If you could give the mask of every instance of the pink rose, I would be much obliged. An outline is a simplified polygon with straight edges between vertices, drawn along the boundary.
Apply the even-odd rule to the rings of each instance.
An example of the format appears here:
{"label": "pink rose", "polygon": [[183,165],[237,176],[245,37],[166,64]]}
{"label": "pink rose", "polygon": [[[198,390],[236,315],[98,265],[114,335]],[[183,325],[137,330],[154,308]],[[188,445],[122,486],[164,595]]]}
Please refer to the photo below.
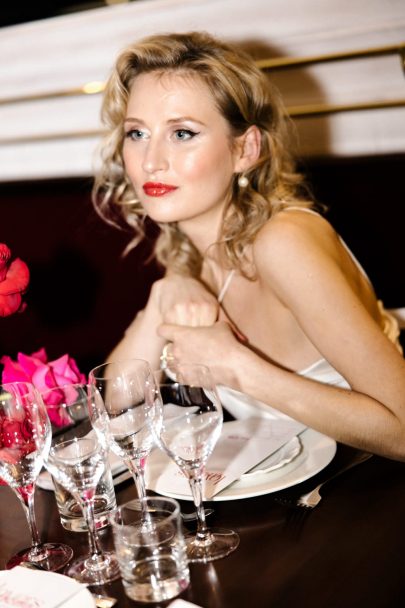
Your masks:
{"label": "pink rose", "polygon": [[7,245],[0,243],[0,317],[8,316],[16,312],[21,312],[25,309],[26,305],[22,300],[22,296],[28,287],[29,281],[29,270],[26,264],[18,258],[10,263],[11,252]]}
{"label": "pink rose", "polygon": [[[41,348],[40,350],[29,355],[18,353],[17,357],[17,361],[13,361],[10,356],[3,356],[0,361],[4,366],[2,377],[2,383],[23,381],[24,382],[31,382],[42,394],[51,388],[61,387],[68,384],[73,384],[77,383],[82,384],[86,383],[86,376],[80,372],[75,360],[66,354],[59,358],[53,361],[49,361],[45,349]],[[51,422],[57,426],[62,426],[68,422],[64,414],[63,407],[59,410],[52,408],[48,408],[48,414]],[[44,399],[45,405],[57,405],[62,402],[64,396],[61,390],[60,397],[53,395],[53,398],[45,395]]]}

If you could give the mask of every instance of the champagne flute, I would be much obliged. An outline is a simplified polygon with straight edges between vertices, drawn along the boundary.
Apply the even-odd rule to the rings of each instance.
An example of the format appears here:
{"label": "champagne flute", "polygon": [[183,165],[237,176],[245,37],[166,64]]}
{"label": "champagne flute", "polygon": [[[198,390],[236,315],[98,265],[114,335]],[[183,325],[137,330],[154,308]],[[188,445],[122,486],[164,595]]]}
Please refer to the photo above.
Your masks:
{"label": "champagne flute", "polygon": [[162,423],[155,428],[157,444],[173,460],[188,479],[198,519],[197,534],[186,534],[187,555],[190,562],[209,562],[224,557],[236,549],[239,543],[239,535],[232,530],[207,528],[203,503],[203,485],[205,465],[221,433],[223,417],[221,404],[209,367],[197,364],[170,365],[170,369],[160,370],[154,374],[160,391],[157,396],[163,410]]}
{"label": "champagne flute", "polygon": [[91,370],[89,376],[89,381],[98,391],[101,397],[92,401],[90,416],[93,427],[117,456],[121,458],[133,476],[138,496],[141,502],[146,496],[146,492],[144,474],[146,459],[154,445],[153,426],[159,427],[160,411],[155,402],[155,383],[153,374],[148,363],[140,358],[122,361],[106,363]]}
{"label": "champagne flute", "polygon": [[94,513],[94,499],[97,486],[106,469],[106,454],[96,435],[92,434],[85,437],[76,437],[66,440],[62,437],[55,440],[50,449],[46,465],[48,470],[57,482],[72,494],[81,506],[87,524],[90,551],[88,555],[82,556],[74,560],[64,572],[84,584],[93,585],[100,585],[114,580],[119,577],[119,567],[114,553],[102,551],[97,535]]}
{"label": "champagne flute", "polygon": [[35,519],[34,500],[35,484],[50,447],[51,439],[51,428],[47,412],[40,395],[32,384],[23,382],[0,384],[0,476],[13,490],[23,506],[30,530],[31,536],[31,547],[20,551],[9,560],[5,567],[12,568],[20,564],[30,562],[45,570],[53,571],[58,570],[67,564],[73,555],[73,551],[69,546],[58,543],[41,543]]}

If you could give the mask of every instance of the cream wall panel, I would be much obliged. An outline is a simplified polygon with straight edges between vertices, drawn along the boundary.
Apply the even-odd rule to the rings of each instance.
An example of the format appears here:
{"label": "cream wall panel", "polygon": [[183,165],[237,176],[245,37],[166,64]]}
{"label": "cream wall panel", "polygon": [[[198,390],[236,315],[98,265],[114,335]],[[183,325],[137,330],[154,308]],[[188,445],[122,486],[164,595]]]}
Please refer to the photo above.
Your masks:
{"label": "cream wall panel", "polygon": [[[405,0],[249,0],[143,0],[5,28],[0,31],[0,99],[75,89],[89,81],[106,79],[118,51],[133,40],[153,32],[203,29],[224,37],[256,51],[256,57],[305,56],[400,43],[405,41]],[[84,136],[99,129],[100,95],[90,97],[78,96],[22,103],[0,104],[0,181],[35,177],[89,175],[96,138]],[[405,83],[398,56],[382,57],[315,65],[305,68],[272,72],[272,78],[282,91],[287,107],[311,103],[346,103],[405,98]],[[336,114],[316,119],[300,119],[297,123],[302,140],[299,150],[302,155],[337,155],[391,153],[405,150],[405,123],[401,110],[391,109]],[[55,138],[58,133],[72,136],[58,141],[43,141],[47,137]],[[25,137],[26,143],[9,143]],[[38,137],[42,141],[29,142],[31,137]]]}

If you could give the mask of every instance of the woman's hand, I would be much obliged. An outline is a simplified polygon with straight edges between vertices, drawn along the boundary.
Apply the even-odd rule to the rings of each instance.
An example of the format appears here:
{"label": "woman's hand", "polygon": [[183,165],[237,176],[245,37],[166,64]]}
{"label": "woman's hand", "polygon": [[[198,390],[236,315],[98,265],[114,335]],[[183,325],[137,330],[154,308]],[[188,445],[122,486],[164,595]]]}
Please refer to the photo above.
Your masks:
{"label": "woman's hand", "polygon": [[154,283],[152,290],[152,297],[159,312],[163,323],[190,326],[190,327],[207,326],[214,324],[218,317],[219,311],[219,305],[215,296],[208,291],[201,282],[196,279],[179,275],[172,274]]}
{"label": "woman's hand", "polygon": [[179,363],[193,362],[209,366],[217,383],[226,384],[230,386],[235,385],[235,380],[237,376],[237,358],[239,350],[243,347],[234,334],[229,323],[223,321],[219,321],[209,327],[189,327],[170,324],[162,324],[158,329],[158,335],[173,343],[169,347],[167,354]]}
{"label": "woman's hand", "polygon": [[153,284],[147,304],[144,310],[139,312],[135,319],[127,329],[123,338],[110,354],[108,360],[116,360],[128,358],[140,358],[147,359],[154,368],[158,367],[165,341],[164,337],[158,335],[157,330],[162,323],[172,323],[180,326],[184,325],[193,327],[213,325],[218,317],[219,307],[217,300],[198,280],[191,278],[173,274],[157,281]]}

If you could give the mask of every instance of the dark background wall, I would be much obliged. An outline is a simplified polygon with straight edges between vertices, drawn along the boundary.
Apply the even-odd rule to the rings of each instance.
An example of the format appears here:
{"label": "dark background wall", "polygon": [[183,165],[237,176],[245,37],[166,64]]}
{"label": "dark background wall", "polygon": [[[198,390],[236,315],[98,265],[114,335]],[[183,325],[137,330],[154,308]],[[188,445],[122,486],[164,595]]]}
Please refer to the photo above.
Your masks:
{"label": "dark background wall", "polygon": [[25,298],[28,305],[23,313],[0,319],[0,353],[15,357],[18,350],[29,354],[44,345],[51,360],[67,352],[76,358],[84,372],[103,361],[137,311],[144,306],[149,290],[150,283],[157,275],[155,264],[147,263],[150,248],[144,245],[123,258],[122,253],[131,235],[112,228],[104,223],[94,212],[90,199],[91,182],[84,180],[63,181],[43,181],[14,184],[5,184],[0,187],[1,215],[0,240],[9,246],[14,256],[18,256],[28,264],[31,274],[30,286]]}
{"label": "dark background wall", "polygon": [[[147,243],[123,258],[121,254],[130,238],[129,234],[114,229],[103,223],[93,211],[90,200],[91,180],[59,180],[0,184],[0,240],[9,246],[14,256],[20,257],[30,266],[31,282],[26,298],[28,306],[25,312],[0,319],[0,353],[15,357],[18,351],[30,353],[45,345],[51,360],[67,352],[76,359],[84,372],[104,360],[138,310],[144,306],[153,280],[159,276],[159,269],[148,260],[151,244]],[[317,198],[329,207],[328,217],[363,264],[375,285],[377,293],[389,307],[405,306],[405,287],[402,270],[405,215],[405,156],[358,159],[307,161],[303,168]]]}

